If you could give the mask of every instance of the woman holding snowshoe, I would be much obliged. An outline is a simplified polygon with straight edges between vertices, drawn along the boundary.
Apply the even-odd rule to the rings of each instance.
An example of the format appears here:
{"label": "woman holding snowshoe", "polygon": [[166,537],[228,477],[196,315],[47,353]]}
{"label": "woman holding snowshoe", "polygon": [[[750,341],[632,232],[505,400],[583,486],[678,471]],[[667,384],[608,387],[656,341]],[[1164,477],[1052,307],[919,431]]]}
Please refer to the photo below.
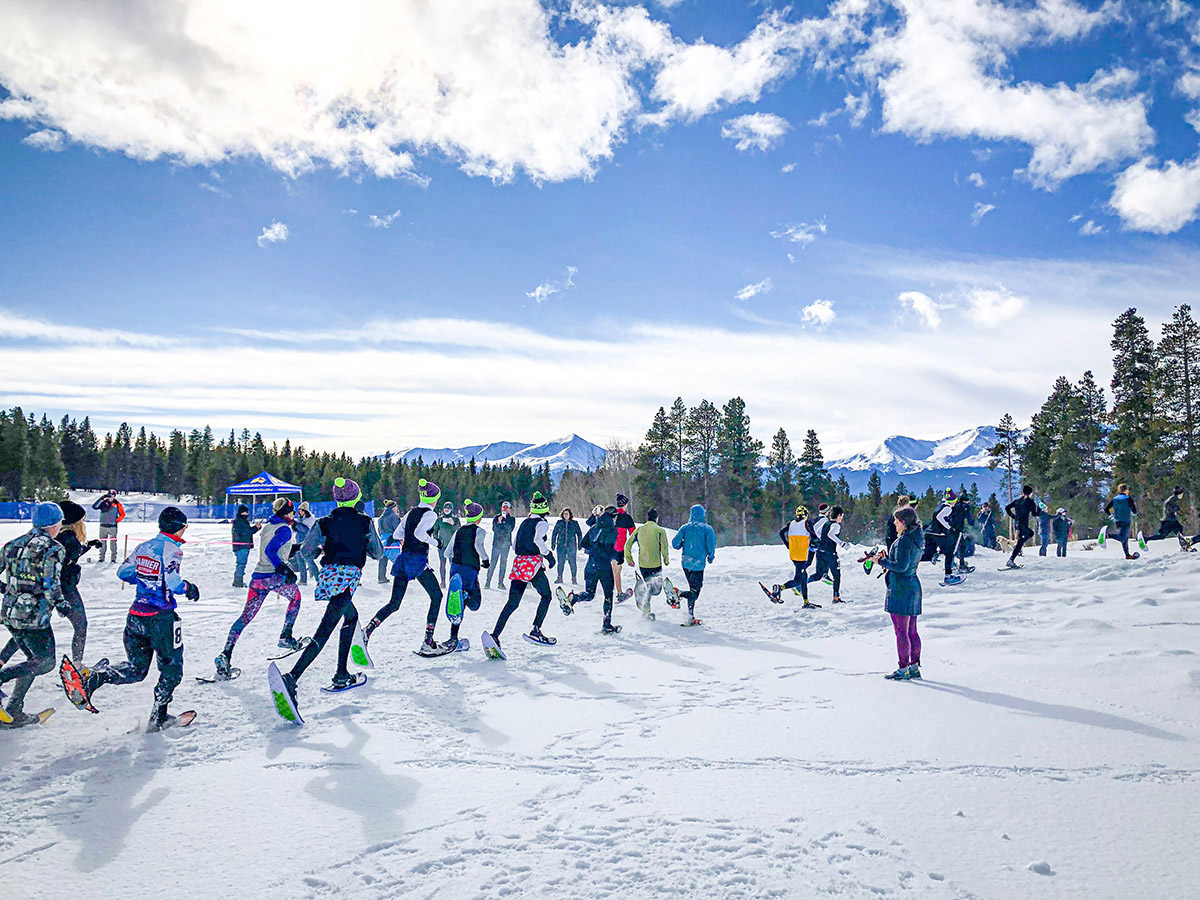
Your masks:
{"label": "woman holding snowshoe", "polygon": [[924,536],[915,510],[909,506],[894,511],[894,519],[898,537],[889,548],[876,556],[876,562],[888,572],[885,611],[891,615],[897,644],[898,669],[886,677],[893,680],[920,679],[921,642],[917,629],[917,618],[922,612],[922,592],[917,570],[924,548]]}

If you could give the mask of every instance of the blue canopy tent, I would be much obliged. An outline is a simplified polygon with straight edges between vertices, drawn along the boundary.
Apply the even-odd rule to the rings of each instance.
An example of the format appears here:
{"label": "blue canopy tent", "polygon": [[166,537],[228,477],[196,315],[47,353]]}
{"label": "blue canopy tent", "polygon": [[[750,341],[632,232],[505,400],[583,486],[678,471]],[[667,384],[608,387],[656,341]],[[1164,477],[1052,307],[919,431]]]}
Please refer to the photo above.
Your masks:
{"label": "blue canopy tent", "polygon": [[238,484],[233,485],[227,488],[226,493],[227,497],[251,497],[251,508],[257,496],[271,496],[272,501],[280,495],[297,494],[303,499],[302,488],[284,481],[265,471]]}

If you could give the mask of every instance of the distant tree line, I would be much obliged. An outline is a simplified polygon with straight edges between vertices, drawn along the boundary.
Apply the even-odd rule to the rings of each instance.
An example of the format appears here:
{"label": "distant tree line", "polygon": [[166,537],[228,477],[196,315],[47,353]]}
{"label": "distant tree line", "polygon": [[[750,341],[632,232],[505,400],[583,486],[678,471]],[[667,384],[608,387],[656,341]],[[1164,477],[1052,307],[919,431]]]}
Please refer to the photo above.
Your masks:
{"label": "distant tree line", "polygon": [[1076,383],[1061,375],[1027,431],[1019,430],[1010,414],[1004,416],[997,428],[1001,441],[992,451],[992,467],[1001,473],[1004,494],[1019,492],[1022,482],[1030,484],[1053,506],[1063,506],[1078,523],[1090,529],[1103,522],[1102,508],[1117,483],[1127,483],[1139,499],[1143,520],[1153,526],[1161,510],[1161,503],[1177,484],[1187,491],[1182,511],[1194,531],[1197,526],[1197,494],[1200,490],[1200,330],[1189,305],[1183,303],[1163,325],[1157,343],[1136,308],[1128,309],[1113,322],[1111,405],[1090,370]]}
{"label": "distant tree line", "polygon": [[217,441],[211,428],[171,432],[165,440],[141,426],[136,433],[127,422],[101,439],[86,416],[81,422],[64,416],[57,426],[46,416],[26,415],[20,407],[0,412],[0,500],[61,499],[67,489],[162,493],[203,503],[224,503],[226,488],[265,470],[302,488],[307,500],[330,500],[333,479],[339,475],[351,477],[362,486],[365,500],[395,499],[402,507],[416,503],[418,479],[426,477],[441,486],[446,501],[476,500],[490,510],[507,498],[520,510],[536,489],[552,497],[552,484],[548,464],[535,469],[523,464],[477,466],[474,461],[452,464],[396,461],[388,455],[354,460],[348,455],[308,451],[286,439],[281,446],[246,430]]}

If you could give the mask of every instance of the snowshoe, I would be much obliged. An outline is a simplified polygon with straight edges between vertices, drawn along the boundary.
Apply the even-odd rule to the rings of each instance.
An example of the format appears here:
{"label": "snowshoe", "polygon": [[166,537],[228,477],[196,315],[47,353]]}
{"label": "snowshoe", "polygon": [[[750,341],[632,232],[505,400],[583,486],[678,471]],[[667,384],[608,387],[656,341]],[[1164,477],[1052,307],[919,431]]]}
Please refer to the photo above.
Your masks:
{"label": "snowshoe", "polygon": [[680,602],[679,591],[673,585],[669,577],[664,577],[664,593],[667,603],[672,609],[676,609],[680,608]]}
{"label": "snowshoe", "polygon": [[702,621],[695,617],[691,617],[680,625],[683,627],[691,627],[700,626],[703,624]]}
{"label": "snowshoe", "polygon": [[621,630],[621,625],[615,625],[610,622],[605,622],[602,626],[601,633],[607,635],[611,635],[619,633]]}
{"label": "snowshoe", "polygon": [[373,668],[373,662],[368,650],[368,638],[360,622],[356,627],[350,650],[350,658],[357,667],[369,669]]}
{"label": "snowshoe", "polygon": [[1182,533],[1176,536],[1182,552],[1190,552],[1191,548],[1189,542]]}
{"label": "snowshoe", "polygon": [[964,575],[972,573],[976,571],[976,567],[969,565],[961,565],[957,567],[956,572],[958,574]]}
{"label": "snowshoe", "polygon": [[42,724],[55,712],[54,708],[48,708],[38,713],[34,714],[26,713],[22,711],[13,716],[5,712],[3,721],[0,721],[0,727],[11,729],[21,728],[29,725]]}
{"label": "snowshoe", "polygon": [[824,584],[831,586],[834,584],[833,580],[831,576],[826,575],[821,579]]}
{"label": "snowshoe", "polygon": [[1108,526],[1102,526],[1098,534],[1097,541],[1100,548],[1106,547]]}
{"label": "snowshoe", "polygon": [[568,595],[562,587],[557,587],[556,594],[560,607],[565,616],[571,615],[573,611],[574,599],[574,594]]}
{"label": "snowshoe", "polygon": [[1144,551],[1148,551],[1148,546],[1145,538],[1143,532],[1139,530],[1137,534],[1137,543],[1140,550]]}
{"label": "snowshoe", "polygon": [[197,713],[193,710],[188,710],[178,716],[167,714],[152,714],[146,728],[146,733],[156,733],[172,727],[188,727],[194,720]]}
{"label": "snowshoe", "polygon": [[489,632],[483,632],[481,636],[481,643],[487,658],[495,660],[506,660],[506,656],[501,647],[498,639],[494,638]]}
{"label": "snowshoe", "polygon": [[[93,713],[100,712],[90,703],[90,692],[85,682],[84,678],[67,656],[64,655],[59,670],[60,677],[65,692],[68,698],[76,708],[83,709]],[[97,667],[107,663],[107,658],[97,663]]]}
{"label": "snowshoe", "polygon": [[271,662],[268,669],[268,682],[277,714],[288,723],[302,725],[304,721],[298,707],[295,682],[291,674],[282,674],[275,663]]}
{"label": "snowshoe", "polygon": [[840,596],[835,596],[832,601],[833,604],[842,604],[848,602],[838,597]]}
{"label": "snowshoe", "polygon": [[807,600],[805,600],[801,607],[803,609],[819,609],[823,607],[818,604],[814,604]]}
{"label": "snowshoe", "polygon": [[623,603],[634,596],[634,591],[631,587],[618,593],[615,598],[615,602],[619,604]]}
{"label": "snowshoe", "polygon": [[1125,555],[1125,560],[1134,560],[1139,559],[1141,554],[1138,552],[1133,552],[1135,553]]}
{"label": "snowshoe", "polygon": [[656,614],[648,610],[643,612],[643,616],[646,620],[651,621],[656,621]]}
{"label": "snowshoe", "polygon": [[358,673],[348,674],[344,676],[340,675],[335,675],[330,686],[320,688],[321,691],[327,693],[339,693],[347,691],[365,684],[369,678],[363,671]]}
{"label": "snowshoe", "polygon": [[940,582],[940,586],[955,586],[965,582],[966,578],[962,576],[952,574],[944,577],[944,579]]}
{"label": "snowshoe", "polygon": [[302,651],[314,641],[311,637],[305,637],[298,639],[292,638],[288,636],[285,644],[285,638],[281,636],[278,647],[285,652],[268,657],[269,661],[276,660],[280,660]]}
{"label": "snowshoe", "polygon": [[447,617],[451,624],[461,624],[464,605],[463,601],[462,580],[460,575],[456,574],[451,577],[446,597],[446,611]]}
{"label": "snowshoe", "polygon": [[1009,559],[1004,566],[1000,567],[998,571],[1003,571],[1020,569],[1023,567],[1018,564],[1013,560]]}
{"label": "snowshoe", "polygon": [[553,646],[557,644],[557,639],[543,634],[538,628],[533,628],[530,632],[522,635],[528,642],[539,645],[548,646]]}
{"label": "snowshoe", "polygon": [[196,676],[196,682],[204,684],[210,684],[237,679],[243,671],[239,668],[230,666],[230,659],[223,654],[219,654],[214,660],[216,671],[213,677],[204,677]]}
{"label": "snowshoe", "polygon": [[457,651],[457,644],[450,646],[436,643],[431,637],[427,637],[420,647],[413,651],[416,655],[427,658],[437,657]]}
{"label": "snowshoe", "polygon": [[781,589],[780,585],[774,585],[769,589],[763,584],[760,581],[758,584],[771,602],[779,604],[783,602],[781,596]]}
{"label": "snowshoe", "polygon": [[466,638],[459,638],[456,643],[455,652],[463,652],[470,649],[470,641]]}

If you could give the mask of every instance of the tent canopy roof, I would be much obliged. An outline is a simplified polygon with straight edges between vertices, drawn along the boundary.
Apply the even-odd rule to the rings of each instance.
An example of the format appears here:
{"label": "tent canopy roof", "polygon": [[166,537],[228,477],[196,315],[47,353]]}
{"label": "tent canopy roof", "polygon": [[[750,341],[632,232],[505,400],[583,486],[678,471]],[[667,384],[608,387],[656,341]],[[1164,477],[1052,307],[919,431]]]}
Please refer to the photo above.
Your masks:
{"label": "tent canopy roof", "polygon": [[288,483],[265,471],[238,484],[232,485],[225,490],[227,495],[249,496],[294,493],[301,493],[302,489],[296,485]]}

